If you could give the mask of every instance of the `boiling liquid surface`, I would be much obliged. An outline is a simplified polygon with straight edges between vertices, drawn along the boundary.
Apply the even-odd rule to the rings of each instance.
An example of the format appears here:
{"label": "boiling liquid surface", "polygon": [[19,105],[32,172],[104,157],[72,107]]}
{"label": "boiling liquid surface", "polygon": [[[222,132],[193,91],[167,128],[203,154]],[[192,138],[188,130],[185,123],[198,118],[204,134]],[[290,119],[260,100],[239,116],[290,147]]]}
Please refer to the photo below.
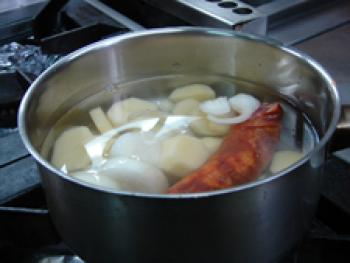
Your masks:
{"label": "boiling liquid surface", "polygon": [[[99,106],[106,112],[114,102],[133,97],[151,101],[159,105],[175,89],[182,86],[195,83],[206,84],[213,88],[216,93],[216,97],[224,96],[231,97],[239,93],[246,93],[254,96],[262,102],[279,102],[283,109],[282,131],[277,150],[300,151],[305,155],[313,149],[318,141],[317,133],[305,115],[300,112],[292,105],[281,97],[271,89],[248,82],[226,77],[212,75],[198,76],[175,75],[177,76],[165,76],[148,78],[126,83],[122,83],[117,85],[110,84],[101,86],[102,88],[100,92],[82,101],[60,118],[52,128],[42,148],[42,153],[49,161],[51,157],[53,144],[58,136],[67,129],[74,126],[86,126],[95,134],[100,134],[96,128],[89,115],[89,110]],[[271,170],[267,169],[259,178],[264,178],[272,175]],[[177,132],[186,134],[188,130],[185,128]]]}

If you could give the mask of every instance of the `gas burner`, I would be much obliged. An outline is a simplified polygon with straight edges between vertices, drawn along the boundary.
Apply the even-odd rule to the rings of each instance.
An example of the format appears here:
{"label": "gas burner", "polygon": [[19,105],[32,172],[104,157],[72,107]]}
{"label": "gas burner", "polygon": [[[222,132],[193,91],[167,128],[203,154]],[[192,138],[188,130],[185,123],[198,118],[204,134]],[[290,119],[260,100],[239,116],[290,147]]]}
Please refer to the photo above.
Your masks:
{"label": "gas burner", "polygon": [[[81,263],[82,261],[63,244],[52,225],[35,163],[23,145],[15,126],[19,102],[32,81],[44,70],[62,56],[83,46],[104,38],[146,28],[173,26],[209,26],[265,35],[289,45],[299,43],[297,47],[314,56],[331,72],[338,84],[343,101],[350,97],[348,90],[349,76],[345,71],[350,58],[344,47],[349,41],[349,20],[350,3],[345,0],[334,1],[320,0],[291,1],[273,0],[176,0],[172,1],[146,0],[113,1],[109,0],[66,0],[54,1],[36,0],[16,1],[16,8],[6,8],[14,1],[7,0],[0,3],[0,128],[0,207],[0,262],[42,262],[46,261]],[[282,263],[328,262],[348,262],[350,257],[350,228],[349,165],[332,156],[326,165],[325,182],[319,207],[315,219],[309,232],[300,246],[288,255]],[[18,2],[32,3],[19,8]]]}
{"label": "gas burner", "polygon": [[0,127],[16,127],[17,123],[17,113],[20,101],[22,97],[32,81],[37,77],[47,68],[59,59],[59,55],[51,54],[53,55],[44,54],[39,46],[31,45],[25,45],[15,42],[11,42],[0,47],[0,80],[1,84],[0,91]]}
{"label": "gas burner", "polygon": [[[26,90],[29,85],[30,81],[26,75],[19,70],[2,70],[0,73],[0,95],[0,127],[4,127],[8,128],[12,127],[16,127],[17,123],[17,111],[20,101]],[[1,50],[0,52],[0,58],[1,56]]]}
{"label": "gas burner", "polygon": [[[67,5],[68,1],[50,1],[43,7],[39,13],[31,17],[32,29],[33,36],[23,37],[22,33],[17,41],[0,46],[0,80],[2,84],[0,88],[0,127],[6,128],[11,127],[15,127],[17,123],[17,113],[20,101],[22,97],[32,81],[62,56],[84,46],[112,35],[122,34],[130,30],[89,5],[81,1],[72,1]],[[11,26],[16,28],[16,22],[19,26],[24,22],[20,20],[18,21],[12,21]],[[15,9],[9,13],[24,12],[21,10]],[[32,10],[32,6],[28,6],[25,11]],[[12,39],[16,39],[16,37],[8,35],[7,38]],[[43,6],[42,2],[36,5]],[[9,34],[13,31],[5,31]],[[19,33],[14,30],[14,34]]]}

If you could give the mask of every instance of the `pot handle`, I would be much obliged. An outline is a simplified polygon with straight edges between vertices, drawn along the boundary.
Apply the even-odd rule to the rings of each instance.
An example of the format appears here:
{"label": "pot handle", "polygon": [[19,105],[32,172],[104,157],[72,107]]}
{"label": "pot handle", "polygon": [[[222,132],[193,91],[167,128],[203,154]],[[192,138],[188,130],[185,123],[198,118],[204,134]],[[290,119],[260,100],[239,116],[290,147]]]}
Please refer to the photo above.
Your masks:
{"label": "pot handle", "polygon": [[333,152],[341,150],[350,147],[350,105],[342,105],[340,119],[336,129],[330,142],[329,148],[330,152]]}

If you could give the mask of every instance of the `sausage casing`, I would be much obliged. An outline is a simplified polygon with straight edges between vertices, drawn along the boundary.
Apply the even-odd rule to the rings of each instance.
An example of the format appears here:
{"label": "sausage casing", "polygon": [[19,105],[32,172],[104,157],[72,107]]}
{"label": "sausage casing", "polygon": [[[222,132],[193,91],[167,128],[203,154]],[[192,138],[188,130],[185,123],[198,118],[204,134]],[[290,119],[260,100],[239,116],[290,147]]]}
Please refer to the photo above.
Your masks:
{"label": "sausage casing", "polygon": [[259,176],[271,161],[280,137],[281,125],[281,121],[283,113],[282,106],[278,103],[263,103],[246,122],[231,126],[230,131],[223,141],[219,149],[199,168],[191,173],[169,188],[168,193],[174,194],[179,193],[190,193],[212,191],[227,188],[254,180]]}

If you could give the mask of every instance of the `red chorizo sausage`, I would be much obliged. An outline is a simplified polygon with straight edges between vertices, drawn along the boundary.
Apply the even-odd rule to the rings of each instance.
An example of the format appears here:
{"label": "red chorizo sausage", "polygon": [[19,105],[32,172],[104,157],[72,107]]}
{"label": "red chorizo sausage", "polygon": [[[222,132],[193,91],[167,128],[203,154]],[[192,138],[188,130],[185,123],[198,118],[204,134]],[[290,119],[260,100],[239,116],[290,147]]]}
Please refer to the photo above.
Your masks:
{"label": "red chorizo sausage", "polygon": [[283,111],[279,103],[274,103],[268,104],[266,103],[261,105],[249,119],[241,124],[233,125],[217,152],[207,160],[205,164],[198,169],[194,171],[169,188],[168,193],[174,194],[177,193],[190,193],[212,191],[227,188],[254,180],[260,175],[270,162],[279,141]]}

